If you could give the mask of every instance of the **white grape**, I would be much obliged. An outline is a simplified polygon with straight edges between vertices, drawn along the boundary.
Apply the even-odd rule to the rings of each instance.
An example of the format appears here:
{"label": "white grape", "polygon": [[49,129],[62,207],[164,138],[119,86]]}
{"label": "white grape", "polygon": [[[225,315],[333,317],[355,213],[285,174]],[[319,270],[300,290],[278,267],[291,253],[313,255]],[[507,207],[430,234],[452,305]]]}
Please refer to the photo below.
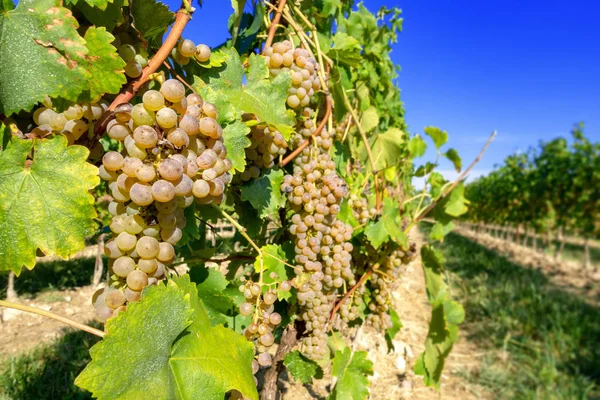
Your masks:
{"label": "white grape", "polygon": [[185,88],[182,83],[175,79],[169,79],[164,82],[161,87],[160,91],[164,98],[170,102],[175,103],[181,101],[185,96]]}
{"label": "white grape", "polygon": [[149,90],[144,93],[142,98],[143,104],[146,109],[153,111],[157,111],[161,109],[165,106],[164,101],[164,97],[159,91],[155,90]]}

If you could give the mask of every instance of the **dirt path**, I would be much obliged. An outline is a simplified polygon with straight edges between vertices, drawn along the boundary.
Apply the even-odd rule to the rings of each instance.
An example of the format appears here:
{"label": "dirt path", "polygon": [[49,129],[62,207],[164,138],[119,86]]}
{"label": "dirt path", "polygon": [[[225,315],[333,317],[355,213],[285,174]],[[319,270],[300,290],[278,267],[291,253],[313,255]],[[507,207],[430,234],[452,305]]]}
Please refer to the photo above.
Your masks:
{"label": "dirt path", "polygon": [[600,305],[600,271],[598,270],[586,273],[578,263],[569,261],[557,260],[546,254],[528,247],[483,233],[478,233],[465,227],[458,227],[453,232],[461,235],[472,241],[497,252],[511,261],[527,267],[538,269],[542,272],[558,287],[579,296],[591,305]]}

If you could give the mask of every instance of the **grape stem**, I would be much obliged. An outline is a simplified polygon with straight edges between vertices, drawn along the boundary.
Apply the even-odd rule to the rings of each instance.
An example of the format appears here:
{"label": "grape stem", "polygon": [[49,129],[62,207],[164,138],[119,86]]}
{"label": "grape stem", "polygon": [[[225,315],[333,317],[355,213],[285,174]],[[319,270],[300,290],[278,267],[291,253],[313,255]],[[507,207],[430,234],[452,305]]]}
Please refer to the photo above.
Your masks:
{"label": "grape stem", "polygon": [[102,331],[84,324],[80,323],[59,315],[41,309],[20,304],[2,300],[0,300],[0,306],[5,307],[36,314],[62,322],[73,327],[87,332],[95,335],[102,338],[107,334]]}
{"label": "grape stem", "polygon": [[180,38],[185,27],[190,20],[193,9],[183,4],[176,14],[173,26],[167,37],[159,49],[151,59],[146,67],[144,68],[140,77],[130,82],[115,98],[101,118],[95,123],[94,134],[92,138],[85,137],[81,144],[89,146],[97,141],[103,134],[115,108],[119,105],[130,101],[141,88],[145,84],[150,80],[150,76],[160,67],[170,54]]}
{"label": "grape stem", "polygon": [[269,29],[267,38],[265,42],[265,48],[270,47],[273,41],[274,36],[282,14],[284,8],[287,0],[280,0],[276,11],[270,26]]}
{"label": "grape stem", "polygon": [[330,324],[337,312],[345,300],[349,298],[352,294],[355,291],[368,279],[373,272],[379,265],[379,263],[375,263],[367,272],[365,272],[359,280],[342,298],[335,306],[332,311],[329,320]]}
{"label": "grape stem", "polygon": [[173,76],[174,76],[188,88],[194,93],[196,93],[195,89],[188,83],[179,75],[175,72],[171,66],[171,65],[168,64],[166,60],[164,62],[163,60],[163,65],[170,71]]}
{"label": "grape stem", "polygon": [[302,152],[303,149],[307,147],[310,143],[311,138],[316,137],[324,128],[331,113],[332,106],[331,105],[331,101],[328,95],[326,93],[325,97],[327,105],[325,114],[319,125],[316,130],[312,133],[311,137],[308,138],[297,147],[294,151],[284,158],[280,165],[282,168],[286,165]]}

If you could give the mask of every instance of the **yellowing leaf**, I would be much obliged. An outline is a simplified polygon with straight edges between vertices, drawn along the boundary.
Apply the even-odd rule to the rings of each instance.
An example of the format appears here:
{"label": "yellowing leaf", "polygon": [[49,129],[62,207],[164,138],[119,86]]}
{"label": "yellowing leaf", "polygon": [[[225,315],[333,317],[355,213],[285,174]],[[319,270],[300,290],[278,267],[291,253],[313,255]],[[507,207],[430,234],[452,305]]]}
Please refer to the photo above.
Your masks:
{"label": "yellowing leaf", "polygon": [[[36,249],[40,248],[47,255],[55,254],[65,258],[82,249],[85,244],[85,237],[94,233],[96,213],[93,206],[94,198],[87,192],[98,184],[97,168],[86,162],[89,151],[83,146],[67,146],[67,139],[61,135],[50,139],[23,140],[13,137],[6,148],[0,154],[0,269],[10,269],[19,274],[23,265],[31,269],[35,265]],[[27,159],[33,150],[32,160]]]}

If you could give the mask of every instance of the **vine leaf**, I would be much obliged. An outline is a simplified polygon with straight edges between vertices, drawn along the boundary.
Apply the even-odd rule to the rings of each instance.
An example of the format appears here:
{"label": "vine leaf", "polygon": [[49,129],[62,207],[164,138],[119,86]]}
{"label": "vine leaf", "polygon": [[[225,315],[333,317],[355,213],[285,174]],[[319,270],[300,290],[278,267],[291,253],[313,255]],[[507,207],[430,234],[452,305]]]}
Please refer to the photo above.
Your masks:
{"label": "vine leaf", "polygon": [[133,23],[136,29],[141,33],[144,38],[154,45],[159,45],[166,30],[169,25],[174,20],[174,15],[165,4],[154,0],[145,0],[143,1],[133,1],[131,4],[131,14],[133,18]]}
{"label": "vine leaf", "polygon": [[90,98],[95,98],[105,93],[118,93],[122,85],[127,82],[123,69],[125,63],[122,58],[118,56],[116,48],[110,44],[115,38],[102,27],[98,28],[94,27],[90,27],[86,32],[84,38],[89,52],[88,56],[91,61],[88,70],[90,78],[89,83]]}
{"label": "vine leaf", "polygon": [[236,49],[229,49],[221,50],[227,57],[226,65],[217,76],[213,74],[206,76],[208,83],[195,76],[194,88],[208,101],[215,104],[220,111],[219,122],[225,123],[240,118],[243,113],[255,114],[261,122],[280,131],[285,138],[289,139],[295,121],[294,112],[286,109],[287,91],[291,85],[291,75],[287,73],[281,73],[271,80],[269,76],[269,70],[263,57],[253,54],[249,57],[245,86],[244,85],[244,68]]}
{"label": "vine leaf", "polygon": [[[22,110],[30,110],[37,103],[42,101],[45,95],[52,97],[62,97],[74,101],[82,91],[82,87],[86,80],[86,71],[80,64],[81,59],[88,53],[84,39],[77,33],[78,23],[67,8],[61,7],[59,0],[22,0],[16,8],[0,14],[0,114],[9,115]],[[3,3],[3,11],[10,8]]]}
{"label": "vine leaf", "polygon": [[464,185],[461,181],[452,191],[449,196],[444,199],[445,200],[442,205],[445,213],[453,217],[458,217],[466,213],[468,210],[467,204],[469,203],[464,194]]}
{"label": "vine leaf", "polygon": [[[93,206],[95,199],[87,192],[98,184],[97,168],[86,162],[89,152],[84,146],[67,146],[67,140],[63,135],[48,139],[22,140],[14,136],[0,154],[0,269],[12,269],[18,276],[23,265],[31,269],[35,265],[36,249],[40,249],[47,255],[54,254],[65,258],[85,247],[85,237],[94,233],[96,213]],[[33,156],[31,160],[26,159],[33,151]]]}
{"label": "vine leaf", "polygon": [[397,312],[391,307],[389,316],[391,317],[392,326],[385,331],[385,338],[388,349],[388,353],[394,349],[393,342],[396,335],[400,330],[403,326],[403,325]]}
{"label": "vine leaf", "polygon": [[350,399],[353,400],[362,400],[367,398],[369,394],[369,382],[367,376],[373,375],[373,364],[367,357],[367,351],[352,352],[350,348],[346,347],[342,350],[337,350],[332,362],[332,375],[336,377],[337,381],[329,399],[334,400]]}
{"label": "vine leaf", "polygon": [[[284,251],[280,245],[269,244],[262,247],[261,249],[264,254],[262,268],[263,266],[263,282],[267,284],[278,284],[288,279],[288,273],[285,264],[282,260],[287,259]],[[278,300],[286,300],[292,297],[291,292],[285,292],[277,289]],[[260,272],[261,267],[259,255],[258,255],[254,264],[256,273]],[[263,287],[263,291],[266,291],[266,287]],[[272,273],[274,276],[270,277]]]}
{"label": "vine leaf", "polygon": [[103,11],[106,10],[107,6],[114,1],[112,0],[66,0],[65,3],[68,4],[77,4],[84,3],[96,8],[97,8]]}
{"label": "vine leaf", "polygon": [[408,239],[400,227],[400,220],[397,206],[391,198],[388,197],[384,199],[383,208],[381,218],[376,222],[370,222],[365,231],[366,236],[375,249],[377,249],[384,243],[391,239],[403,248],[407,248],[408,244]]}
{"label": "vine leaf", "polygon": [[424,377],[425,385],[439,387],[440,380],[445,361],[458,337],[458,326],[464,319],[464,311],[461,305],[450,299],[447,289],[447,285],[444,281],[443,274],[442,258],[440,253],[428,245],[421,247],[422,264],[425,276],[426,290],[428,299],[432,307],[432,312],[428,335],[426,339],[424,352],[418,357],[414,369],[415,373]]}
{"label": "vine leaf", "polygon": [[455,168],[456,172],[460,172],[462,168],[462,160],[457,150],[453,148],[449,148],[443,155],[450,160],[453,164]]}
{"label": "vine leaf", "polygon": [[250,147],[251,142],[246,135],[251,131],[242,121],[236,120],[236,121],[226,126],[223,131],[224,144],[228,152],[228,157],[231,161],[234,169],[240,171],[244,171],[246,165],[245,148]]}
{"label": "vine leaf", "polygon": [[372,151],[375,155],[375,168],[378,170],[386,169],[399,163],[402,159],[403,146],[405,139],[405,135],[403,131],[397,128],[391,128],[385,132],[375,136],[372,147]]}
{"label": "vine leaf", "polygon": [[448,138],[448,135],[446,131],[444,131],[437,127],[429,126],[424,129],[425,134],[426,134],[431,137],[437,149],[438,149],[447,142]]}
{"label": "vine leaf", "polygon": [[223,292],[229,283],[224,275],[216,269],[198,265],[192,267],[190,271],[191,278],[196,283],[198,296],[202,301],[210,319],[212,325],[225,324],[228,322],[228,317],[235,305],[233,299]]}
{"label": "vine leaf", "polygon": [[284,364],[287,370],[292,376],[296,380],[304,384],[308,384],[312,383],[312,378],[319,379],[323,378],[323,370],[317,363],[301,354],[298,350],[294,350],[294,351],[287,353],[284,359]]}
{"label": "vine leaf", "polygon": [[363,112],[360,123],[365,132],[368,132],[374,129],[378,126],[380,118],[376,108],[373,105]]}
{"label": "vine leaf", "polygon": [[190,296],[174,285],[159,285],[145,288],[141,302],[129,303],[126,312],[122,313],[116,318],[109,320],[106,326],[107,334],[102,341],[93,346],[90,351],[92,360],[75,380],[76,385],[89,391],[98,399],[120,399],[124,398],[137,399],[175,399],[175,378],[169,368],[172,344],[190,323],[193,311],[190,305]]}
{"label": "vine leaf", "polygon": [[[125,0],[113,0],[107,3],[107,5],[104,9],[94,6],[95,1],[70,0],[65,3],[68,4],[75,4],[76,6],[87,19],[94,25],[98,27],[105,27],[108,31],[112,31],[116,26],[121,24],[124,20],[122,10],[123,5],[124,7]],[[105,2],[106,1],[100,0],[97,3]]]}
{"label": "vine leaf", "polygon": [[337,32],[333,38],[333,47],[327,52],[330,58],[339,62],[353,67],[358,66],[362,58],[360,53],[361,49],[360,43],[358,40],[344,32]]}
{"label": "vine leaf", "polygon": [[422,157],[425,153],[427,146],[426,142],[422,139],[420,135],[417,134],[408,141],[408,150],[412,158],[417,158]]}
{"label": "vine leaf", "polygon": [[242,200],[247,201],[257,210],[260,218],[266,218],[270,216],[277,215],[278,210],[285,205],[286,199],[282,193],[280,188],[284,178],[283,170],[279,170],[269,169],[271,170],[260,178],[256,179],[241,187],[241,196]]}

